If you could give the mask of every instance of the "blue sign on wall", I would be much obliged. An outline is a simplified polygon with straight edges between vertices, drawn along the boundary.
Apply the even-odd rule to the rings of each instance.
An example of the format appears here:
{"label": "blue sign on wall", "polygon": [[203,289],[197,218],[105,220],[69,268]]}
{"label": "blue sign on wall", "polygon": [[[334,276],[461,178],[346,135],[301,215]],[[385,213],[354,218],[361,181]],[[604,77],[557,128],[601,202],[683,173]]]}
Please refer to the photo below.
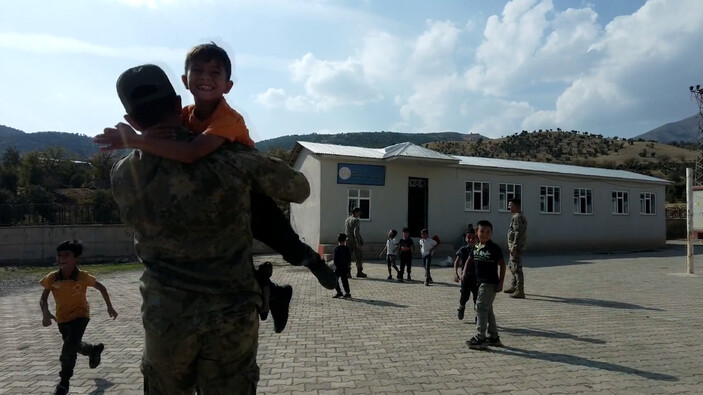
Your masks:
{"label": "blue sign on wall", "polygon": [[381,186],[385,185],[385,166],[352,164],[338,163],[337,182],[339,184],[375,185]]}

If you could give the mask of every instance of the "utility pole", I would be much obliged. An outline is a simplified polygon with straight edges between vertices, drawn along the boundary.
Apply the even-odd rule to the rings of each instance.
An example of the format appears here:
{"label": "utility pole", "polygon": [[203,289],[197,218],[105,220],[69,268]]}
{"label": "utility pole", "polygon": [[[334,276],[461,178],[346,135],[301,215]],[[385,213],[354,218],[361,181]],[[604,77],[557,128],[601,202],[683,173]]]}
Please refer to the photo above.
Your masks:
{"label": "utility pole", "polygon": [[698,139],[698,153],[696,161],[695,173],[692,176],[690,167],[686,169],[686,180],[687,212],[687,274],[694,274],[694,260],[693,237],[693,186],[699,186],[703,185],[703,89],[700,84],[695,86],[690,86],[689,89],[691,95],[691,99],[697,103],[699,111]]}

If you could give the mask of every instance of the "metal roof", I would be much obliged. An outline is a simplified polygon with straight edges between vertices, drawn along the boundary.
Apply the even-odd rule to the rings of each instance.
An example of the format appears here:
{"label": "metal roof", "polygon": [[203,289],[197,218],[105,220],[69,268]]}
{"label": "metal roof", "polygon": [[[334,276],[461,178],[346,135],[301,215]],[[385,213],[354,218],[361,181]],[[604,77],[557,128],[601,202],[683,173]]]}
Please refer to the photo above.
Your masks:
{"label": "metal roof", "polygon": [[669,181],[628,171],[559,164],[491,158],[459,156],[444,154],[407,142],[397,144],[383,148],[369,148],[316,143],[299,141],[293,151],[291,163],[295,162],[302,148],[309,149],[313,154],[384,160],[391,160],[399,157],[446,161],[461,166],[484,168],[570,175],[598,178],[620,179],[661,184],[669,184]]}

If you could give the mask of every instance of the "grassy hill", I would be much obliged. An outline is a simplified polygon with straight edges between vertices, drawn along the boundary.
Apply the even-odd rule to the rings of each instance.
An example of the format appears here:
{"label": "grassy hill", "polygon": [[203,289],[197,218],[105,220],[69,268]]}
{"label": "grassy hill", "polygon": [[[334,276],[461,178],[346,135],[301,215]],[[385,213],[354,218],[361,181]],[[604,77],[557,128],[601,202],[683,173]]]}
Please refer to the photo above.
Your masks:
{"label": "grassy hill", "polygon": [[425,133],[403,133],[383,131],[381,132],[365,132],[330,134],[321,134],[315,133],[303,135],[290,135],[262,141],[255,143],[258,149],[264,151],[269,151],[278,149],[291,150],[297,141],[302,141],[318,143],[342,145],[359,146],[370,148],[380,148],[403,142],[410,142],[418,145],[434,141],[473,141],[486,138],[478,134],[464,134],[453,132]]}

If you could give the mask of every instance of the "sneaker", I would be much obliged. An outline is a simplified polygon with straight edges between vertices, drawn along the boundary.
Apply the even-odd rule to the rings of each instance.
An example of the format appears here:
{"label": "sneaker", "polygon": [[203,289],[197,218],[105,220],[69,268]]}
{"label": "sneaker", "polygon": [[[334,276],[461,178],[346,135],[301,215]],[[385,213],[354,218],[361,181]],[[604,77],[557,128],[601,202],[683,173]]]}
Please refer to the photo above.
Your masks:
{"label": "sneaker", "polygon": [[424,283],[426,285],[424,286],[429,286],[430,284],[430,283],[429,279],[426,279]]}
{"label": "sneaker", "polygon": [[487,347],[486,341],[485,339],[481,339],[476,335],[470,339],[466,342],[470,349],[486,349]]}
{"label": "sneaker", "polygon": [[403,279],[402,276],[399,276],[397,279],[397,281],[401,283],[405,281]]}
{"label": "sneaker", "polygon": [[390,274],[387,278],[387,280],[392,280],[393,278]]}
{"label": "sneaker", "polygon": [[362,271],[358,271],[356,275],[357,278],[366,278],[368,277],[367,274],[363,273]]}
{"label": "sneaker", "polygon": [[430,284],[433,283],[433,280],[431,276],[427,278],[429,279],[428,280]]}
{"label": "sneaker", "polygon": [[104,345],[101,343],[94,345],[89,357],[89,366],[92,370],[93,369],[100,365],[101,359],[101,354],[104,349]]}
{"label": "sneaker", "polygon": [[337,294],[332,297],[334,298],[340,298],[344,295],[341,293],[337,293]]}
{"label": "sneaker", "polygon": [[348,293],[344,295],[343,298],[348,299],[352,298],[351,294],[349,293]]}
{"label": "sneaker", "polygon": [[457,310],[457,317],[459,320],[463,320],[465,312],[465,306],[461,305]]}
{"label": "sneaker", "polygon": [[259,312],[261,322],[262,321],[265,321],[268,317],[269,311]]}
{"label": "sneaker", "polygon": [[411,281],[411,277],[409,273],[407,276],[407,281]]}
{"label": "sneaker", "polygon": [[54,392],[54,395],[67,395],[69,392],[69,386],[67,385],[58,384]]}
{"label": "sneaker", "polygon": [[492,337],[487,337],[485,341],[488,346],[492,346],[499,347],[503,346],[499,336],[494,338]]}
{"label": "sneaker", "polygon": [[313,261],[304,265],[314,274],[320,284],[325,288],[330,290],[334,289],[337,284],[337,279],[334,272],[316,252],[314,255],[309,258]]}
{"label": "sneaker", "polygon": [[270,310],[274,325],[274,329],[276,333],[281,333],[285,328],[288,320],[289,312],[289,307],[293,291],[291,285],[287,285],[283,286],[271,286],[271,297]]}

